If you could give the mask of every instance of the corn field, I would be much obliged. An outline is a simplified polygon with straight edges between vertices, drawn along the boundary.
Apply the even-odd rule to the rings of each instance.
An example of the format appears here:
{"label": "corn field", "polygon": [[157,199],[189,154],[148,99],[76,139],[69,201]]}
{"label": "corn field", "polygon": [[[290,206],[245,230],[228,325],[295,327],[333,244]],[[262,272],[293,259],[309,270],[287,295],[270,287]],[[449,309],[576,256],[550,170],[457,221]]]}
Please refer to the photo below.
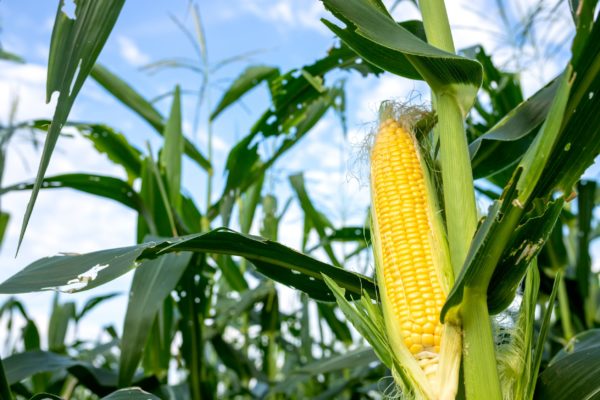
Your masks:
{"label": "corn field", "polygon": [[[0,125],[0,182],[12,136],[28,130],[42,137],[36,179],[2,186],[0,196],[23,191],[30,198],[23,218],[0,211],[0,239],[10,220],[20,226],[20,234],[16,254],[31,252],[28,233],[35,229],[36,200],[41,192],[63,188],[117,203],[136,215],[135,242],[82,254],[68,253],[40,258],[1,283],[0,323],[8,340],[0,362],[0,400],[35,399],[190,399],[288,399],[559,400],[600,399],[600,281],[591,244],[600,234],[596,210],[597,182],[584,176],[600,151],[600,78],[600,25],[596,0],[558,0],[552,10],[570,10],[569,59],[561,59],[560,73],[526,98],[519,75],[495,63],[491,50],[480,46],[457,50],[444,0],[407,0],[420,12],[420,19],[398,19],[393,9],[402,1],[364,0],[310,0],[327,12],[319,24],[332,35],[331,48],[320,58],[288,70],[252,62],[210,102],[208,85],[220,65],[210,64],[199,4],[189,1],[192,29],[175,20],[198,53],[195,61],[165,60],[148,67],[193,70],[201,87],[194,100],[208,131],[204,143],[191,136],[183,114],[188,95],[184,81],[158,97],[169,104],[165,112],[111,66],[97,63],[101,51],[126,9],[124,0],[75,0],[74,16],[67,15],[60,0],[53,21],[47,62],[46,101],[54,98],[52,119],[15,121]],[[291,174],[284,183],[293,196],[286,200],[273,184],[275,172],[328,115],[335,114],[346,132],[346,101],[356,95],[346,87],[347,78],[379,80],[390,75],[425,84],[432,104],[421,104],[413,99],[381,99],[377,119],[364,133],[365,172],[371,204],[360,212],[364,225],[338,224],[314,196],[302,173]],[[69,117],[86,81],[94,81],[118,106],[145,124],[143,135],[160,137],[160,148],[138,146],[110,120],[81,122]],[[91,309],[102,309],[117,293],[90,297],[81,308],[68,296],[102,286],[110,288],[119,277],[132,273],[124,319],[104,328],[97,340],[71,338],[67,333],[84,325]],[[125,173],[126,178],[81,172],[53,175],[47,173],[55,148],[70,135],[80,136]],[[252,110],[252,121],[224,157],[215,156],[213,123],[226,119],[254,89],[267,93],[269,106]],[[47,327],[30,316],[24,299],[46,290],[55,293]],[[301,247],[284,246],[285,215],[292,202],[302,211]],[[184,182],[183,164],[191,165],[202,184],[200,196],[190,194]],[[0,47],[1,63],[24,63],[23,58]]]}

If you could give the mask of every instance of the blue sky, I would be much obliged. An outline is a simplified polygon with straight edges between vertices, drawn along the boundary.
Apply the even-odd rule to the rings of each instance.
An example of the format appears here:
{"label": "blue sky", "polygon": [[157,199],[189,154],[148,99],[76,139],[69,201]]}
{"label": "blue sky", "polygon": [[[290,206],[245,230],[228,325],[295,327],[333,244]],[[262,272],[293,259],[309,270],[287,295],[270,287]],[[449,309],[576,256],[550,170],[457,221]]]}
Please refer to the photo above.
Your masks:
{"label": "blue sky", "polygon": [[[361,146],[375,119],[378,103],[388,99],[420,98],[425,104],[430,96],[425,85],[389,75],[365,79],[354,73],[344,75],[348,80],[348,140],[344,139],[337,121],[332,114],[318,124],[302,144],[275,166],[271,187],[283,203],[290,194],[286,178],[291,173],[305,171],[307,183],[317,205],[337,223],[362,223],[368,199],[365,171],[360,162]],[[318,0],[227,0],[229,1],[199,1],[210,63],[253,51],[257,53],[218,71],[209,97],[214,105],[225,87],[249,64],[276,65],[284,71],[311,63],[324,55],[334,42],[333,36],[318,20],[328,15]],[[61,252],[84,252],[132,244],[135,240],[135,214],[117,204],[70,191],[62,190],[41,193],[19,257],[13,258],[20,223],[28,197],[27,193],[10,194],[2,198],[2,206],[13,215],[0,256],[0,281],[5,279],[36,259]],[[196,90],[200,83],[198,75],[180,69],[149,74],[139,68],[150,62],[173,57],[197,58],[192,46],[173,21],[172,16],[193,30],[188,0],[128,0],[119,20],[98,60],[118,74],[149,98],[165,93],[179,83],[184,90]],[[24,66],[0,62],[0,121],[5,123],[12,98],[19,98],[17,119],[48,118],[52,113],[52,104],[44,105],[46,62],[57,1],[5,0],[0,3],[1,43],[6,50],[22,55],[28,63]],[[494,0],[449,2],[449,15],[458,49],[480,43],[494,53],[496,62],[521,72],[527,93],[531,93],[560,70],[568,54],[568,48],[561,48],[543,63],[531,61],[547,57],[526,43],[515,62],[514,32],[503,30]],[[161,142],[147,125],[118,103],[93,82],[87,81],[71,113],[71,120],[107,123],[123,133],[141,149],[148,140],[156,151]],[[269,104],[266,89],[261,87],[245,98],[243,107],[236,106],[221,116],[214,126],[217,194],[222,181],[222,166],[229,148],[246,133],[252,122]],[[80,138],[63,138],[55,152],[48,174],[82,171],[124,177],[124,173]],[[40,155],[32,149],[23,132],[11,144],[4,185],[33,178]],[[92,338],[103,324],[111,322],[119,328],[124,314],[124,300],[122,296],[93,313],[80,329],[80,334]],[[569,13],[563,3],[552,17],[553,28],[545,31],[543,22],[537,36],[543,48],[551,48],[569,34]],[[301,214],[295,205],[284,218],[281,241],[293,247],[300,247]],[[205,175],[187,162],[184,167],[184,187],[204,205]],[[195,98],[185,97],[184,130],[206,152],[206,124],[192,133]],[[47,323],[50,293],[24,295],[31,312],[43,327]],[[89,295],[128,289],[130,276],[103,287],[76,295],[63,295],[64,300],[84,301]],[[508,1],[509,20],[514,23],[538,1]],[[418,13],[411,1],[402,1],[393,14],[399,20],[418,18]],[[170,101],[162,101],[156,104],[165,114]],[[207,111],[200,109],[200,121],[204,121]]]}

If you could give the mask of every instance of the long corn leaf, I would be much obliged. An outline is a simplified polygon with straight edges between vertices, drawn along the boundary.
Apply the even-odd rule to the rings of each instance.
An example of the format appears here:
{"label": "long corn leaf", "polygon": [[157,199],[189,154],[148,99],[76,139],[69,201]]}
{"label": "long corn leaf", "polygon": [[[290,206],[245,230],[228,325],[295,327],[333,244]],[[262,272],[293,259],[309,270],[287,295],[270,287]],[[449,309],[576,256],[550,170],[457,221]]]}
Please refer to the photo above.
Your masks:
{"label": "long corn leaf", "polygon": [[181,277],[191,258],[191,253],[169,253],[152,260],[144,260],[136,270],[131,286],[120,346],[121,353],[119,369],[119,386],[125,386],[130,385],[142,355],[144,346],[149,335],[152,324],[164,300],[173,290]]}
{"label": "long corn leaf", "polygon": [[274,280],[305,292],[312,298],[323,301],[334,301],[334,296],[323,281],[323,274],[335,280],[339,286],[345,289],[348,296],[360,297],[364,291],[374,298],[376,297],[375,286],[370,278],[339,268],[324,263],[277,243],[259,237],[241,234],[223,228],[202,234],[196,234],[174,239],[146,243],[135,246],[106,250],[80,255],[69,255],[44,258],[33,263],[1,284],[0,293],[21,293],[53,289],[74,292],[93,288],[112,280],[136,267],[138,258],[153,258],[165,253],[183,251],[237,255],[245,258],[251,262],[259,272]]}
{"label": "long corn leaf", "polygon": [[117,20],[125,0],[76,0],[75,19],[71,19],[63,12],[64,0],[60,0],[52,34],[48,64],[47,93],[47,103],[55,92],[59,92],[56,109],[46,139],[37,175],[23,221],[18,244],[18,249],[23,241],[25,232],[54,149],[61,131],[67,119],[75,99],[92,68],[111,31]]}

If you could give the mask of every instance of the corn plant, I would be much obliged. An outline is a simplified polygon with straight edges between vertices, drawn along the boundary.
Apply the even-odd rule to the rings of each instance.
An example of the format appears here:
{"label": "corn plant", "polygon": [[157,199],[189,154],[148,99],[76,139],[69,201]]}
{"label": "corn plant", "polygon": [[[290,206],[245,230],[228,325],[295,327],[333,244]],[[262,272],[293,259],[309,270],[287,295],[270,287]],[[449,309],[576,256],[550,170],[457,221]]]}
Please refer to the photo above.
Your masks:
{"label": "corn plant", "polygon": [[[591,269],[589,246],[596,233],[592,224],[596,184],[579,180],[600,150],[597,104],[600,25],[595,22],[596,1],[570,1],[576,33],[571,47],[572,56],[561,74],[528,99],[524,99],[517,82],[495,67],[482,48],[456,53],[443,0],[420,0],[423,21],[395,21],[381,0],[322,0],[333,17],[322,21],[342,42],[319,61],[282,74],[276,67],[252,66],[245,70],[211,111],[209,123],[256,86],[267,82],[272,103],[230,153],[226,163],[227,178],[223,194],[213,204],[209,182],[206,205],[200,206],[181,189],[181,161],[185,154],[211,177],[214,160],[206,156],[182,133],[181,88],[172,89],[170,114],[165,117],[135,89],[95,61],[124,1],[79,2],[76,21],[64,17],[59,6],[50,52],[48,90],[61,92],[53,121],[32,121],[31,127],[49,132],[37,180],[3,190],[33,190],[21,238],[39,189],[67,187],[116,200],[138,212],[138,243],[132,246],[38,260],[0,285],[0,293],[14,294],[48,289],[77,292],[100,286],[135,268],[122,335],[116,344],[120,355],[101,366],[77,354],[63,354],[64,333],[48,352],[18,352],[6,359],[0,373],[2,398],[29,397],[42,390],[52,392],[46,397],[163,398],[371,398],[371,391],[417,399],[555,399],[592,398],[597,391],[598,277]],[[325,113],[343,103],[344,85],[325,81],[332,70],[356,70],[364,74],[392,73],[429,84],[434,106],[429,110],[385,102],[371,147],[371,213],[369,230],[334,226],[313,204],[300,174],[289,179],[306,218],[303,254],[277,243],[281,212],[276,195],[262,189],[267,170],[306,134]],[[71,105],[88,74],[165,138],[157,160],[152,149],[139,150],[107,125],[66,122]],[[64,124],[71,125],[128,172],[129,182],[106,176],[75,174],[43,178],[53,147]],[[358,246],[345,260],[372,249],[376,273],[371,277],[345,269],[331,243],[337,240],[353,240]],[[276,282],[303,292],[300,311],[289,315],[280,312]],[[182,340],[175,358],[185,376],[180,386],[169,385],[171,351],[176,335]],[[336,305],[370,346],[344,354],[354,339],[350,330],[334,313]],[[309,331],[311,314],[335,334],[335,342],[314,341]],[[329,263],[310,257],[306,237],[314,229]],[[56,302],[56,324],[62,333],[70,306]],[[276,150],[263,159],[255,143],[275,139]],[[493,203],[480,219],[476,210],[476,196],[487,196]],[[249,235],[258,208],[262,209],[260,237]],[[238,207],[240,233],[229,229],[233,208]],[[235,344],[224,334],[227,327],[237,329],[242,344]],[[490,113],[478,95],[481,89],[494,99]],[[490,81],[509,80],[510,90],[496,90]],[[376,383],[389,376],[394,382],[386,390]],[[44,376],[59,383],[58,388],[40,383]],[[327,356],[315,361],[314,346]],[[250,333],[252,325],[261,327],[258,336]],[[485,186],[474,185],[474,178],[484,179]],[[136,179],[142,182],[138,191],[131,186]],[[69,375],[53,375],[65,368]],[[205,50],[204,34],[198,39]],[[222,227],[213,229],[218,217]]]}

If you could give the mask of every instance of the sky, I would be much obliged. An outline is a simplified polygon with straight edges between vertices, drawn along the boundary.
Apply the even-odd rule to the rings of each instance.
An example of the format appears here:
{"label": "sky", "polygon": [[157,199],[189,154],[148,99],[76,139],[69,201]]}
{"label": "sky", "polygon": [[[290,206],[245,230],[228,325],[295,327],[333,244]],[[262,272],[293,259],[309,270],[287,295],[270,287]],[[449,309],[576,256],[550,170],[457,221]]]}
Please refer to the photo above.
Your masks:
{"label": "sky", "polygon": [[[360,156],[365,137],[373,127],[379,103],[391,99],[412,99],[425,104],[430,100],[425,84],[385,74],[378,78],[363,78],[355,72],[339,76],[347,79],[349,132],[345,138],[335,116],[331,113],[315,127],[304,141],[276,164],[267,187],[283,201],[292,195],[286,177],[303,170],[311,194],[317,206],[328,215],[337,226],[363,223],[368,202],[367,176]],[[317,0],[229,0],[198,2],[206,37],[209,63],[216,66],[221,60],[243,55],[240,60],[214,72],[208,98],[213,105],[236,76],[247,66],[259,64],[277,66],[283,71],[309,64],[322,57],[335,42],[335,38],[321,22],[321,18],[334,19]],[[29,193],[10,193],[0,199],[3,210],[10,212],[11,220],[0,254],[0,282],[37,259],[63,252],[81,253],[135,244],[135,213],[116,203],[69,190],[51,190],[40,193],[20,254],[14,258],[19,230]],[[448,12],[457,49],[482,43],[498,64],[520,74],[526,93],[531,94],[563,68],[570,52],[564,44],[572,33],[570,17],[564,1],[552,13],[540,16],[539,30],[534,32],[535,42],[524,41],[518,36],[517,21],[535,8],[536,0],[507,1],[505,26],[495,0],[453,0],[448,2]],[[199,89],[200,75],[182,69],[155,71],[141,68],[150,63],[169,58],[199,59],[195,50],[175,21],[193,30],[189,0],[128,0],[98,60],[150,99],[160,96],[179,84],[185,92]],[[22,65],[0,61],[0,124],[6,124],[12,102],[17,100],[17,121],[52,117],[54,103],[45,104],[46,66],[53,23],[58,1],[4,0],[0,2],[0,42],[4,49],[24,57],[28,63]],[[160,147],[160,140],[147,125],[89,79],[82,89],[69,117],[71,121],[103,122],[121,132],[140,149],[146,149],[147,142],[155,150]],[[245,135],[252,123],[268,105],[268,92],[261,86],[221,116],[214,125],[215,194],[223,183],[223,164],[231,146]],[[61,138],[53,156],[47,175],[72,172],[96,173],[126,178],[123,170],[96,152],[86,140],[75,136]],[[10,144],[3,186],[34,178],[41,152],[31,145],[29,132],[19,132]],[[79,336],[93,339],[103,325],[112,324],[120,331],[125,309],[125,296],[120,296],[92,312],[79,328]],[[195,97],[187,95],[184,99],[184,131],[206,153],[207,137],[205,119],[208,107],[200,109],[199,125],[194,129]],[[279,241],[299,249],[302,215],[295,203],[282,221]],[[52,292],[21,295],[41,330],[48,324]],[[200,204],[204,204],[205,174],[187,162],[184,166],[183,186]],[[62,295],[62,300],[81,303],[91,296],[116,291],[127,292],[131,277],[127,275],[102,287],[73,295]],[[400,1],[393,14],[397,20],[420,18],[412,1]],[[161,100],[155,104],[166,115],[170,101]],[[288,300],[292,305],[294,297],[288,292]],[[8,297],[0,295],[0,304]]]}

